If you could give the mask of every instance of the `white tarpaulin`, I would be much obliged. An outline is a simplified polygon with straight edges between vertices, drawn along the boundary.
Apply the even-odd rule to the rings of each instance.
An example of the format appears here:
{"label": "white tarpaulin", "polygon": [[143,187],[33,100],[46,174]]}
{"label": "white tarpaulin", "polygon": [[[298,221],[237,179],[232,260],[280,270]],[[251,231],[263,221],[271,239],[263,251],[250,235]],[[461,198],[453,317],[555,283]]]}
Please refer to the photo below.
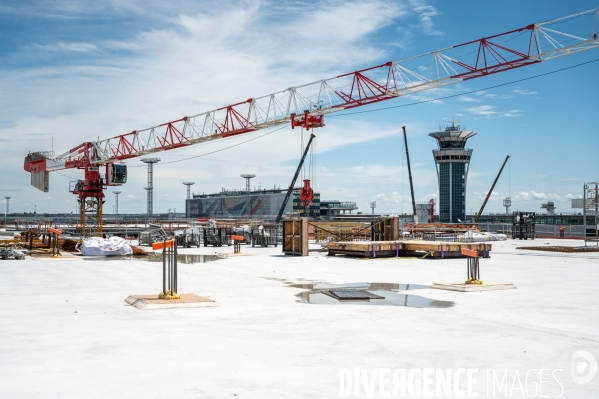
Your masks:
{"label": "white tarpaulin", "polygon": [[472,242],[497,241],[503,241],[507,240],[507,236],[505,234],[490,232],[492,233],[486,232],[479,232],[469,231],[457,237],[461,240],[459,241]]}
{"label": "white tarpaulin", "polygon": [[84,240],[80,248],[82,255],[87,256],[99,256],[122,255],[132,255],[132,250],[130,244],[124,239],[120,237],[112,237],[105,239],[98,237],[92,237]]}

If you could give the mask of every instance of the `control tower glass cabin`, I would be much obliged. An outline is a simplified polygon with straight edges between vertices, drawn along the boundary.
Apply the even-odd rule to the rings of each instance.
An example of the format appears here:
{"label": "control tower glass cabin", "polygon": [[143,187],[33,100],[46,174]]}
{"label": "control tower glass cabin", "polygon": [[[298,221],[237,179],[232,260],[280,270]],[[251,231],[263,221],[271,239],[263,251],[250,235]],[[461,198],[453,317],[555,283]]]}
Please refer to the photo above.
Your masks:
{"label": "control tower glass cabin", "polygon": [[442,223],[457,223],[464,222],[466,217],[466,187],[469,164],[472,154],[472,149],[465,148],[467,139],[477,134],[471,131],[462,131],[459,125],[452,123],[451,126],[447,126],[444,131],[429,133],[429,135],[437,140],[438,145],[438,149],[433,150],[433,156],[435,161],[439,185],[439,221]]}

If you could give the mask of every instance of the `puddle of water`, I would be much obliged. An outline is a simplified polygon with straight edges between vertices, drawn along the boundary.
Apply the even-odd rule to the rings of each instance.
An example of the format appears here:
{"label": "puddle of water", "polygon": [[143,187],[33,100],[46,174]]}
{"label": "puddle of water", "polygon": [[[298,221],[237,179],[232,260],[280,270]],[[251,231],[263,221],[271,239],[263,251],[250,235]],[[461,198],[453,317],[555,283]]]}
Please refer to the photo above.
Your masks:
{"label": "puddle of water", "polygon": [[[372,283],[362,282],[339,284],[332,284],[324,282],[302,283],[294,283],[286,282],[288,287],[311,290],[302,292],[296,295],[303,302],[311,304],[317,304],[344,305],[348,304],[357,305],[400,306],[419,308],[448,308],[453,306],[455,302],[435,300],[417,295],[401,293],[405,291],[431,288],[427,285],[411,284],[385,283]],[[366,290],[371,293],[385,298],[382,299],[347,299],[339,300],[329,293],[330,290]]]}
{"label": "puddle of water", "polygon": [[287,286],[289,287],[305,289],[313,289],[313,284],[291,284]]}
{"label": "puddle of water", "polygon": [[371,290],[372,293],[385,297],[385,299],[357,300],[338,300],[318,291],[313,291],[303,292],[296,295],[305,303],[314,304],[345,305],[364,305],[387,306],[401,306],[417,308],[448,308],[453,306],[455,302],[449,301],[442,301],[431,299],[416,295],[408,295],[389,290]]}
{"label": "puddle of water", "polygon": [[106,261],[129,260],[136,259],[135,257],[129,256],[82,256],[83,261]]}

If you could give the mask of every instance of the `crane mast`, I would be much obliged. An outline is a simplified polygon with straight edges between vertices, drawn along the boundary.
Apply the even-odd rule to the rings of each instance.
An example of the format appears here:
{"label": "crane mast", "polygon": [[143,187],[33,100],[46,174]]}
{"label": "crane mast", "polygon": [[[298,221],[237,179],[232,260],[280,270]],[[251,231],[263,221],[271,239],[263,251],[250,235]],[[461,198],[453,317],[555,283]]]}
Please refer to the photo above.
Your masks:
{"label": "crane mast", "polygon": [[[91,199],[101,204],[95,209],[100,211],[106,186],[123,184],[126,179],[126,169],[122,162],[128,159],[257,131],[263,129],[289,124],[293,127],[314,128],[324,126],[325,115],[417,93],[542,62],[560,57],[598,48],[596,28],[599,17],[599,8],[540,23],[530,24],[520,28],[411,57],[385,63],[250,99],[191,116],[187,116],[151,127],[133,131],[103,140],[85,142],[57,156],[50,152],[32,152],[25,157],[24,170],[31,173],[32,185],[46,192],[49,188],[48,172],[73,168],[85,170],[84,176],[71,191],[78,196],[81,204]],[[583,29],[588,29],[582,37],[577,33]]]}

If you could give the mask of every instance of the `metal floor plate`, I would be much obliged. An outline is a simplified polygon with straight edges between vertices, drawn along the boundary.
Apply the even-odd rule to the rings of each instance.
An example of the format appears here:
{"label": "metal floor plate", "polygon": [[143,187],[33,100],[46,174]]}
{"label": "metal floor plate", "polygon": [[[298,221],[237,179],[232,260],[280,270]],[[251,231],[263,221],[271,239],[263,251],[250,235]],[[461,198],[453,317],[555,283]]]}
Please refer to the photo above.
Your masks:
{"label": "metal floor plate", "polygon": [[341,300],[360,300],[381,299],[385,299],[385,297],[374,294],[365,290],[343,289],[339,289],[337,290],[333,290],[323,291],[323,293],[336,299]]}

